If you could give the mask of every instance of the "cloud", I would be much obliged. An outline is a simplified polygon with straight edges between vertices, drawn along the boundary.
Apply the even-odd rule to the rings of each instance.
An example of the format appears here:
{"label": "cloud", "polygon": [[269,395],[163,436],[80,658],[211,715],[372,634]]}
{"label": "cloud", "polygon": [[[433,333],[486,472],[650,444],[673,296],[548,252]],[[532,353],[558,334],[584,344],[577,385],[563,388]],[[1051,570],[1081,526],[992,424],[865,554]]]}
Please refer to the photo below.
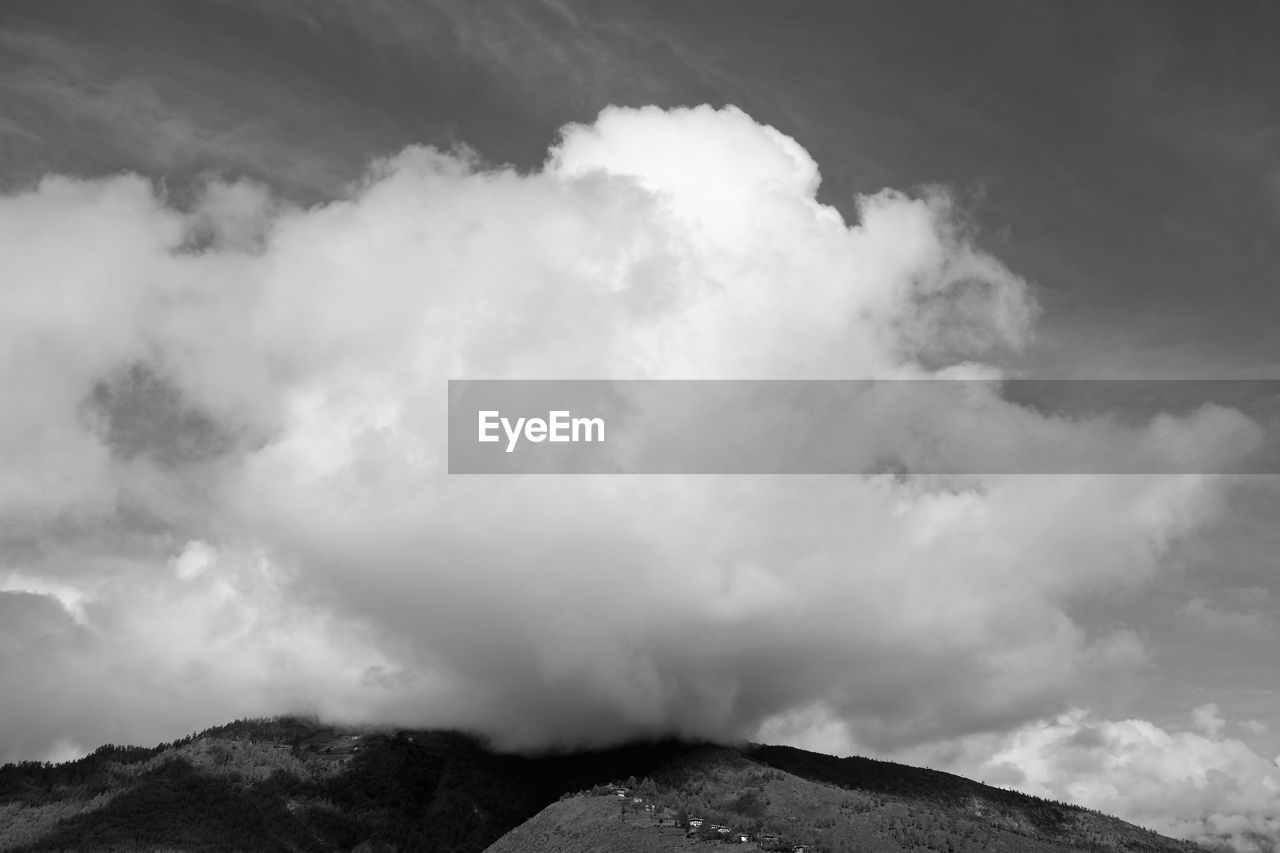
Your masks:
{"label": "cloud", "polygon": [[1196,727],[1209,739],[1216,740],[1227,723],[1219,712],[1216,704],[1208,703],[1193,709],[1193,720]]}
{"label": "cloud", "polygon": [[217,558],[217,552],[206,543],[198,540],[190,541],[180,554],[171,561],[176,577],[181,580],[193,580],[206,572],[215,562]]}
{"label": "cloud", "polygon": [[[226,549],[198,575],[159,572],[154,564],[118,562],[85,606],[85,619],[77,620],[57,607],[52,594],[0,593],[0,608],[7,629],[0,636],[0,662],[10,699],[5,718],[6,758],[41,757],[70,743],[155,742],[202,721],[279,713],[281,708],[312,707],[358,716],[369,711],[362,703],[383,692],[371,683],[372,674],[394,670],[363,630],[298,597],[290,586],[291,573],[252,549]],[[347,703],[335,708],[323,703],[321,694],[330,692]],[[193,560],[189,545],[176,563]]]}
{"label": "cloud", "polygon": [[[718,737],[750,736],[804,714],[820,715],[857,743],[885,750],[1007,728],[1060,711],[1080,685],[1140,666],[1148,651],[1134,632],[1088,630],[1069,615],[1073,602],[1157,577],[1169,546],[1215,516],[1224,484],[1210,476],[866,478],[452,477],[445,474],[445,380],[452,378],[857,378],[1000,374],[979,359],[1029,341],[1037,311],[1028,284],[980,248],[940,190],[914,197],[890,190],[862,199],[855,224],[815,200],[819,168],[796,142],[735,109],[606,109],[593,124],[567,126],[539,172],[486,168],[466,153],[414,148],[374,165],[349,197],[311,208],[292,207],[251,183],[218,183],[181,208],[136,175],[84,181],[50,175],[34,190],[0,199],[0,393],[8,416],[0,427],[0,518],[41,547],[2,556],[11,570],[41,580],[4,604],[34,615],[6,633],[0,689],[26,697],[0,730],[16,750],[38,755],[63,737],[79,743],[170,736],[238,714],[310,709],[338,719],[470,727],[513,747],[605,741],[669,732]],[[971,402],[886,412],[880,438],[905,452],[967,453],[975,435],[990,445],[1077,446],[1158,457],[1199,449],[1232,460],[1256,437],[1240,416],[1220,409],[1133,426],[1050,419],[1002,400],[995,386]],[[54,587],[80,590],[83,625],[49,598]]]}
{"label": "cloud", "polygon": [[1178,613],[1187,627],[1196,632],[1208,634],[1231,634],[1248,637],[1265,638],[1275,635],[1274,615],[1267,607],[1269,595],[1265,589],[1252,587],[1243,589],[1221,591],[1217,597],[1222,600],[1216,602],[1202,596],[1193,597],[1178,609]]}
{"label": "cloud", "polygon": [[[0,110],[18,121],[0,121],[0,133],[7,137],[3,160],[8,185],[28,185],[52,163],[71,162],[80,170],[115,169],[124,164],[166,176],[173,186],[184,186],[192,175],[211,169],[272,176],[276,184],[310,197],[340,186],[359,168],[312,149],[309,129],[292,132],[309,107],[298,100],[299,91],[321,98],[303,82],[291,87],[282,82],[280,70],[245,83],[257,63],[252,50],[245,51],[239,66],[203,65],[199,47],[183,52],[183,61],[175,66],[172,46],[184,37],[165,21],[152,18],[152,26],[167,31],[169,46],[156,56],[145,40],[114,47],[133,57],[127,67],[105,59],[100,39],[84,46],[73,34],[63,37],[11,27],[0,28],[0,45],[11,60],[0,80]],[[228,92],[260,100],[251,120],[240,120],[227,103]],[[341,112],[348,106],[331,98],[322,108]]]}
{"label": "cloud", "polygon": [[1224,844],[1243,853],[1272,853],[1280,848],[1280,765],[1256,753],[1241,740],[1220,737],[1225,723],[1212,704],[1195,709],[1194,722],[1199,731],[1170,731],[1143,719],[1107,720],[1077,708],[1006,734],[969,738],[954,752],[951,767],[993,784],[1001,784],[1044,797],[1073,802],[1112,814],[1168,835],[1213,844]]}

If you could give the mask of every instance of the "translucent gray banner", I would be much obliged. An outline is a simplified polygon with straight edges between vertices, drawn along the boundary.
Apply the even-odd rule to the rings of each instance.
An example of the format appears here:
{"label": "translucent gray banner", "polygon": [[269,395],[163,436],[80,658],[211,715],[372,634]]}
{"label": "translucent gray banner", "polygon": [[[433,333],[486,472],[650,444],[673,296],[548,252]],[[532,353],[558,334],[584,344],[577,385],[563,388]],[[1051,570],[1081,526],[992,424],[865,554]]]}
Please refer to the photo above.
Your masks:
{"label": "translucent gray banner", "polygon": [[449,472],[455,474],[1260,474],[1280,473],[1280,381],[1274,380],[774,380],[656,380],[452,380],[449,384]]}

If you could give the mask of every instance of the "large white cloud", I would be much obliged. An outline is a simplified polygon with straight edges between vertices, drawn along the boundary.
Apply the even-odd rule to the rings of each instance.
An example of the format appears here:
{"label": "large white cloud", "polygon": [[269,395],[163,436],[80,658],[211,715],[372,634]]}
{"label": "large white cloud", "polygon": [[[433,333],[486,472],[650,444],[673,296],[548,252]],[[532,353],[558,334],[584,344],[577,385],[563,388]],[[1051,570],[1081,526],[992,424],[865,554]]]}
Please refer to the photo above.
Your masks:
{"label": "large white cloud", "polygon": [[[1186,727],[1168,728],[1140,718],[1112,720],[1078,707],[999,731],[982,732],[878,752],[881,758],[950,771],[992,785],[1092,808],[1170,836],[1205,843],[1212,849],[1229,849],[1245,853],[1275,853],[1280,850],[1280,756],[1270,759],[1235,734],[1260,735],[1266,730],[1257,720],[1227,721],[1212,702],[1193,709]],[[846,721],[827,709],[810,708],[774,718],[760,732],[767,740],[839,755],[862,753],[866,749],[852,738]]]}
{"label": "large white cloud", "polygon": [[[28,615],[5,632],[0,691],[24,690],[24,712],[0,720],[0,737],[25,749],[172,734],[230,715],[302,708],[350,719],[474,727],[512,746],[607,740],[663,731],[739,737],[817,708],[865,744],[887,748],[1007,727],[1059,711],[1082,682],[1140,664],[1143,644],[1132,632],[1090,633],[1069,616],[1072,601],[1156,576],[1169,543],[1213,515],[1222,486],[1214,477],[733,478],[452,477],[443,472],[447,378],[918,378],[940,363],[952,375],[993,375],[984,354],[1026,342],[1037,310],[1025,282],[976,247],[941,192],[915,198],[889,191],[862,200],[856,224],[817,202],[818,168],[798,143],[734,110],[607,109],[593,124],[568,127],[538,173],[483,168],[467,155],[414,148],[375,166],[348,198],[304,211],[244,183],[216,184],[182,210],[136,176],[83,181],[57,177],[0,202],[2,461],[14,473],[0,490],[0,515],[15,540],[44,543],[0,552],[0,566],[17,578],[0,602]],[[1226,460],[1256,438],[1247,421],[1219,409],[1136,427],[1054,420],[1003,402],[993,387],[972,411],[940,404],[886,414],[881,439],[909,446],[925,424],[935,454],[995,447],[1073,447],[1158,458],[1192,447]],[[104,696],[92,714],[70,698]]]}
{"label": "large white cloud", "polygon": [[1105,720],[1077,708],[1006,735],[973,738],[963,746],[957,769],[1040,796],[1079,803],[1132,821],[1171,836],[1227,845],[1244,853],[1273,853],[1280,848],[1280,766],[1237,738],[1224,736],[1227,723],[1212,704],[1195,708],[1191,720],[1200,731],[1171,731],[1141,719]]}

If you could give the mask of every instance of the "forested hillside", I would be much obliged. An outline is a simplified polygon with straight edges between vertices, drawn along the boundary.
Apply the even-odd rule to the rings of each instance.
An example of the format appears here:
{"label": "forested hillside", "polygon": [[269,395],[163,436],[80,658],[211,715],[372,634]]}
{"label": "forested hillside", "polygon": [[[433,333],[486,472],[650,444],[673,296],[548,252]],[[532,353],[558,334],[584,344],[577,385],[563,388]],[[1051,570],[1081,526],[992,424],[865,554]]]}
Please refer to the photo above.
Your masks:
{"label": "forested hillside", "polygon": [[738,849],[786,849],[805,843],[811,853],[857,850],[923,853],[1115,851],[1182,853],[1199,849],[1086,810],[986,786],[949,774],[858,758],[841,759],[779,746],[727,747],[671,741],[533,757],[496,754],[477,739],[457,732],[343,729],[300,718],[234,722],[151,748],[106,745],[80,760],[57,765],[29,762],[0,767],[0,851],[320,851],[477,853],[492,846],[494,853],[673,850],[717,844],[743,833]]}

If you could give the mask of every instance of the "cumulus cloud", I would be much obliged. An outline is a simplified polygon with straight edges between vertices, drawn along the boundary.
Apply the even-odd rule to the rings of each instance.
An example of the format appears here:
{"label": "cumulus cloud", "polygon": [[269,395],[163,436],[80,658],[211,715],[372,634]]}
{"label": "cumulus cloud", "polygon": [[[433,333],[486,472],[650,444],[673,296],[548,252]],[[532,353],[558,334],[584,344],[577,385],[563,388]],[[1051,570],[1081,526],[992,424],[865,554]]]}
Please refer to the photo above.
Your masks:
{"label": "cumulus cloud", "polygon": [[1280,766],[1237,739],[1221,737],[1225,721],[1211,703],[1193,710],[1193,722],[1198,731],[1171,731],[1141,719],[1107,720],[1077,708],[1002,735],[975,736],[954,747],[950,765],[977,778],[1048,798],[1074,802],[1109,813],[1172,836],[1221,845],[1246,853],[1272,853],[1280,848]]}
{"label": "cumulus cloud", "polygon": [[[346,198],[302,210],[249,183],[217,184],[183,207],[135,175],[88,181],[53,176],[0,204],[0,391],[8,415],[0,427],[0,514],[15,545],[0,560],[28,581],[0,595],[0,607],[26,615],[4,629],[0,691],[25,698],[0,724],[13,749],[36,755],[59,741],[150,740],[238,714],[310,709],[338,719],[468,727],[520,748],[668,733],[744,737],[815,714],[860,744],[887,749],[1010,727],[1058,712],[1079,684],[1139,666],[1147,652],[1133,632],[1087,630],[1070,617],[1071,602],[1156,577],[1169,545],[1215,514],[1223,485],[1209,476],[891,478],[449,477],[445,472],[445,380],[456,378],[882,378],[1000,374],[980,360],[1029,340],[1037,312],[1028,284],[978,247],[942,192],[867,196],[853,224],[816,200],[819,169],[797,142],[734,109],[606,109],[593,124],[567,126],[539,172],[488,168],[466,153],[414,148],[375,165]],[[1199,449],[1230,460],[1256,437],[1238,416],[1217,409],[1130,427],[1049,418],[1001,400],[994,385],[969,409],[941,405],[888,416],[884,432],[911,450],[915,426],[1035,447],[1083,445],[1156,456]],[[930,453],[971,452],[963,439]],[[98,696],[91,713],[70,696]]]}
{"label": "cumulus cloud", "polygon": [[1226,722],[1219,712],[1217,705],[1213,703],[1208,703],[1193,709],[1193,720],[1197,729],[1210,739],[1216,739],[1225,727]]}
{"label": "cumulus cloud", "polygon": [[[352,703],[340,709],[353,716],[370,711],[366,703],[382,694],[371,675],[394,669],[366,631],[344,622],[314,603],[300,599],[290,585],[291,572],[253,549],[224,550],[215,561],[194,563],[189,545],[170,572],[150,562],[116,561],[99,581],[81,621],[60,607],[53,593],[0,593],[0,666],[7,684],[4,741],[13,758],[73,757],[69,743],[94,747],[103,742],[154,742],[207,721],[280,713],[282,708],[319,708],[328,690]],[[203,572],[180,574],[183,564],[206,566]]]}

